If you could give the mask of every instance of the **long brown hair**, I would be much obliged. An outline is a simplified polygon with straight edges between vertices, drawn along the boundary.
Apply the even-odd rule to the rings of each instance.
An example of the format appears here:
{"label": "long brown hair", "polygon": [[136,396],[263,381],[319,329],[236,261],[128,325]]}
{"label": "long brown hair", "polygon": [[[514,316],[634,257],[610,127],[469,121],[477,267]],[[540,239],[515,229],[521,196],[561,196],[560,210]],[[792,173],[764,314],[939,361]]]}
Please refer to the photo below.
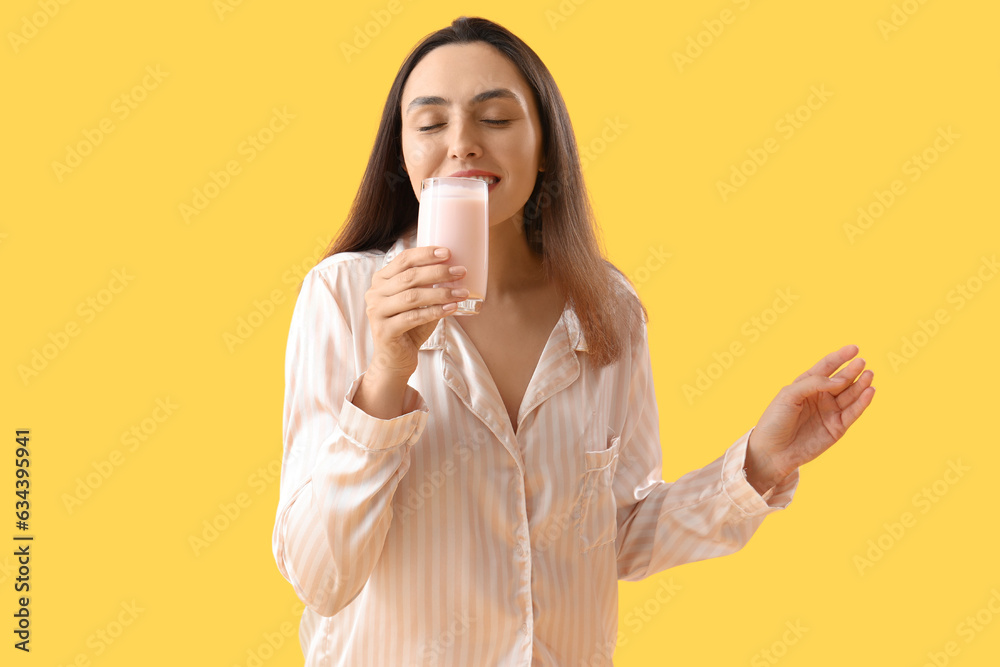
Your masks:
{"label": "long brown hair", "polygon": [[549,70],[527,44],[498,24],[482,18],[462,16],[448,26],[429,35],[414,48],[403,63],[390,89],[368,164],[344,226],[332,242],[322,259],[340,252],[354,252],[374,249],[386,251],[416,224],[419,204],[403,166],[401,135],[401,98],[405,83],[415,66],[432,50],[443,45],[485,42],[496,48],[518,68],[533,91],[541,122],[545,170],[539,173],[523,213],[524,232],[530,248],[541,255],[544,274],[560,288],[578,316],[593,366],[600,368],[617,360],[625,349],[628,335],[635,341],[648,317],[644,304],[627,286],[632,283],[617,268],[603,257],[598,245],[594,215],[583,179],[575,137],[565,103]]}

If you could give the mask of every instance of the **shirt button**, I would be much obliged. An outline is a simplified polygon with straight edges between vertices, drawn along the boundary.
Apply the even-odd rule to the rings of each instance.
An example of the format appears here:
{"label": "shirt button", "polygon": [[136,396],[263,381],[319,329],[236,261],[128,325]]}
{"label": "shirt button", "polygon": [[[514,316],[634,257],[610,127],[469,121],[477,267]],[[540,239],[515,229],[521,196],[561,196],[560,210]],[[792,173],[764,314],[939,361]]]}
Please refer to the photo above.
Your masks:
{"label": "shirt button", "polygon": [[522,625],[520,629],[523,634],[527,634],[528,630],[528,628],[527,623],[522,624]]}
{"label": "shirt button", "polygon": [[519,544],[515,549],[515,553],[520,556],[524,554],[524,549]]}

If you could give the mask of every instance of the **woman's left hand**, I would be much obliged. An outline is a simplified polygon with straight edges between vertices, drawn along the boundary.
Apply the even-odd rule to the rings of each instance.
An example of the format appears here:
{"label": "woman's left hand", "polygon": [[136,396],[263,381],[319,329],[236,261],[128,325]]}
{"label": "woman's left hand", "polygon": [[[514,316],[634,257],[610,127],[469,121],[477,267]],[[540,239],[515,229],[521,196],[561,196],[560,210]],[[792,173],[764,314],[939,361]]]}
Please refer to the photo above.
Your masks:
{"label": "woman's left hand", "polygon": [[841,438],[872,401],[875,391],[871,384],[874,373],[870,370],[863,371],[866,362],[861,358],[854,359],[831,379],[830,373],[859,353],[857,345],[848,345],[827,355],[810,369],[782,388],[766,409],[750,436],[746,458],[748,480],[760,494],[780,482],[800,466],[816,458]]}

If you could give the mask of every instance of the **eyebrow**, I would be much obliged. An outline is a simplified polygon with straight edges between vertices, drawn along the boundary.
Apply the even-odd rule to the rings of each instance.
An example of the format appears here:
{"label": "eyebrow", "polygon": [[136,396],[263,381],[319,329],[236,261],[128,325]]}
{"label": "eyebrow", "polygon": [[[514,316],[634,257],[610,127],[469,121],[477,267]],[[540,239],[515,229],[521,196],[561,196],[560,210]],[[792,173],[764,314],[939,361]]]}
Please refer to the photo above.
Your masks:
{"label": "eyebrow", "polygon": [[[472,98],[471,104],[478,104],[485,101],[499,98],[520,101],[520,97],[510,90],[506,88],[499,88],[486,91],[478,94]],[[407,114],[417,107],[428,105],[445,105],[449,104],[449,100],[439,96],[420,96],[411,101],[407,108]]]}

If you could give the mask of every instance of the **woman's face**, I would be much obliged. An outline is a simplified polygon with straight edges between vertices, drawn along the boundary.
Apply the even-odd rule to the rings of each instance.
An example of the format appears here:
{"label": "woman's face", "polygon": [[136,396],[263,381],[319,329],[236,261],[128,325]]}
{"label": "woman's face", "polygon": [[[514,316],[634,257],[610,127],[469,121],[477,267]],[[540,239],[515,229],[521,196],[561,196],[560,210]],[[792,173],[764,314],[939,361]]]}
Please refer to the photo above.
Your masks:
{"label": "woman's face", "polygon": [[403,89],[401,109],[403,160],[418,201],[423,178],[447,176],[469,170],[480,170],[500,178],[489,189],[490,226],[498,224],[521,212],[533,189],[538,173],[543,167],[541,126],[531,89],[514,64],[492,46],[483,42],[441,46],[428,53],[412,71]]}

